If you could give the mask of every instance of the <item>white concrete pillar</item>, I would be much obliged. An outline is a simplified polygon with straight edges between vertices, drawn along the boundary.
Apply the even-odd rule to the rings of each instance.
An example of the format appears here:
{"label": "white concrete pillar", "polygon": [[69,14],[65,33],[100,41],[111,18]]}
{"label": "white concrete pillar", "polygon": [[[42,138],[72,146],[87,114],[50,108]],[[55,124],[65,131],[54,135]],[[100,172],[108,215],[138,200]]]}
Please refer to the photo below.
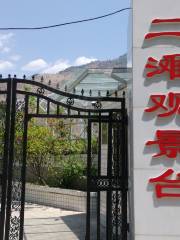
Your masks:
{"label": "white concrete pillar", "polygon": [[[149,179],[160,175],[171,167],[176,173],[180,172],[180,152],[175,159],[169,159],[164,156],[157,158],[151,157],[160,151],[157,144],[150,147],[145,146],[146,141],[156,139],[155,135],[157,130],[180,130],[180,115],[168,118],[160,118],[155,115],[158,111],[154,113],[145,113],[144,110],[148,107],[150,95],[155,94],[167,94],[170,92],[180,92],[180,78],[175,80],[169,80],[169,73],[163,74],[159,77],[155,77],[151,79],[146,79],[145,68],[148,57],[152,57],[159,60],[165,55],[174,54],[180,54],[180,38],[168,37],[161,37],[157,39],[153,39],[146,41],[144,39],[146,34],[150,32],[169,31],[180,31],[180,24],[162,24],[159,26],[152,26],[151,22],[154,19],[180,18],[180,0],[133,0],[133,158],[134,180],[134,220],[135,228],[134,230],[135,240],[173,240],[180,239],[180,198],[165,198],[157,199],[155,191],[154,185],[148,183]],[[172,179],[175,179],[175,174]]]}

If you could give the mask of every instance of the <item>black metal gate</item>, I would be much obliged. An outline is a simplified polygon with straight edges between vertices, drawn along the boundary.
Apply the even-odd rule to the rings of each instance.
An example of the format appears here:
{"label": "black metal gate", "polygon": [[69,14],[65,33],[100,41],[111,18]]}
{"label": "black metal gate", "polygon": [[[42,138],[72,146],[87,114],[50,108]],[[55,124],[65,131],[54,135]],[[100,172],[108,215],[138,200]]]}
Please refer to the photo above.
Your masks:
{"label": "black metal gate", "polygon": [[[93,97],[90,89],[89,96],[84,96],[84,90],[81,95],[77,95],[75,88],[73,93],[68,93],[66,87],[64,92],[57,88],[53,88],[49,85],[45,85],[42,78],[41,82],[34,81],[34,79],[28,80],[24,77],[23,79],[18,79],[10,76],[6,79],[0,79],[0,123],[1,127],[0,138],[1,143],[0,158],[1,195],[0,224],[0,240],[23,240],[25,197],[26,169],[27,140],[28,123],[31,118],[61,118],[86,119],[88,124],[87,129],[87,140],[88,144],[87,159],[87,201],[86,224],[86,235],[85,240],[98,240],[102,239],[111,240],[127,240],[128,236],[128,201],[127,197],[128,187],[128,171],[127,148],[127,120],[125,102],[125,96],[119,97],[117,91],[112,98],[107,91],[107,96],[103,96]],[[91,172],[92,162],[92,141],[91,141],[94,125],[96,128],[98,142],[97,169],[96,173]],[[91,198],[92,193],[97,195],[96,214],[95,215],[96,226],[96,230],[92,227]],[[107,143],[103,144],[104,138],[102,131],[104,125],[107,131]],[[33,97],[36,103],[33,109],[29,107],[29,101]],[[19,135],[16,129],[21,130]],[[60,108],[64,109],[63,114]]]}

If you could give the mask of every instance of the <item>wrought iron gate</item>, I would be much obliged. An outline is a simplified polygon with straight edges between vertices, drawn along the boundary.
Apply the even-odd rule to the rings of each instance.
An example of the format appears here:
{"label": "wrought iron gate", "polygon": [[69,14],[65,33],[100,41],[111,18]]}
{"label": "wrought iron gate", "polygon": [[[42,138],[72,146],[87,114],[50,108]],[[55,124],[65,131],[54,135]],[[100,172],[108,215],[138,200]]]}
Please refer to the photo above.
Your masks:
{"label": "wrought iron gate", "polygon": [[[24,215],[25,199],[26,165],[28,123],[31,118],[63,118],[84,119],[88,122],[87,131],[87,140],[88,144],[87,159],[87,201],[86,224],[86,235],[85,240],[105,240],[127,240],[128,232],[128,205],[127,207],[128,177],[127,142],[127,120],[125,102],[125,96],[119,97],[117,91],[113,97],[107,93],[107,96],[103,96],[93,97],[90,89],[90,96],[84,96],[84,92],[82,89],[82,95],[77,95],[75,89],[72,93],[68,93],[66,87],[64,92],[57,88],[53,88],[49,85],[45,85],[42,78],[41,82],[34,81],[34,79],[28,80],[24,77],[23,79],[18,79],[10,76],[6,79],[0,79],[0,122],[1,126],[0,139],[2,147],[0,151],[0,178],[1,189],[0,230],[0,240],[23,240]],[[92,165],[92,141],[91,141],[94,125],[96,127],[98,143],[97,166],[97,172],[91,171]],[[91,210],[91,202],[90,200],[92,192],[96,194],[97,198],[96,223],[97,227],[95,233],[91,222],[92,217]],[[102,128],[102,126],[106,126],[107,132],[107,143],[103,145]],[[33,109],[28,106],[32,96],[36,103]],[[107,156],[103,157],[103,146],[107,148]],[[20,135],[16,133],[20,128]],[[63,114],[60,108],[64,109]]]}

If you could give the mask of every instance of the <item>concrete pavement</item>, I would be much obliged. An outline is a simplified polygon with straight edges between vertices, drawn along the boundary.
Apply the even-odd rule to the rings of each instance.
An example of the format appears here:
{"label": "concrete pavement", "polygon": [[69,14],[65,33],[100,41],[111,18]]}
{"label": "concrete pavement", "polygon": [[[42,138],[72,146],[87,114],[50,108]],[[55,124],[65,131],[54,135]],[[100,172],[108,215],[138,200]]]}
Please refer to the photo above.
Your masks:
{"label": "concrete pavement", "polygon": [[24,233],[24,240],[85,240],[85,232],[86,222],[85,213],[66,210],[55,208],[28,203],[25,208],[25,212]]}

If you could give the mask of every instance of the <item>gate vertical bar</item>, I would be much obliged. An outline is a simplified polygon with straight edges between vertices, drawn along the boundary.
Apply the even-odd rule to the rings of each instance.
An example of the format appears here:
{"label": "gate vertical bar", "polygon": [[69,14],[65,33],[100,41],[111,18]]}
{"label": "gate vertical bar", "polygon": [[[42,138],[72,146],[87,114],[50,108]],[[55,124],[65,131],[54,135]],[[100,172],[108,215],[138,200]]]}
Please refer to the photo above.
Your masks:
{"label": "gate vertical bar", "polygon": [[7,84],[6,106],[6,115],[5,124],[4,143],[4,150],[3,165],[2,184],[2,191],[1,210],[1,214],[0,219],[1,217],[0,228],[1,226],[0,233],[0,240],[2,240],[4,239],[6,214],[6,206],[7,188],[7,181],[8,171],[9,153],[9,146],[10,128],[10,121],[11,103],[11,93],[12,95],[11,86],[11,80],[9,77]]}
{"label": "gate vertical bar", "polygon": [[28,122],[28,111],[29,95],[26,95],[25,98],[25,109],[24,122],[23,139],[23,162],[21,171],[22,181],[22,188],[21,201],[21,205],[20,222],[20,233],[19,240],[23,240],[24,228],[24,216],[25,198],[25,192],[26,174],[26,166],[27,148],[27,140]]}
{"label": "gate vertical bar", "polygon": [[[107,171],[107,175],[110,180],[112,177],[112,114],[110,111],[109,115],[108,130],[108,156]],[[106,205],[107,211],[107,217],[106,222],[107,222],[106,226],[107,230],[107,240],[111,240],[112,238],[112,190],[108,190],[107,193],[107,207]]]}
{"label": "gate vertical bar", "polygon": [[91,122],[92,121],[88,120],[87,132],[88,138],[87,156],[87,208],[86,225],[86,240],[90,240],[90,235],[91,229],[90,230],[91,221],[90,223],[91,215],[91,194],[89,186],[90,187],[91,168]]}
{"label": "gate vertical bar", "polygon": [[[98,138],[99,142],[98,140],[98,178],[100,177],[101,173],[101,146],[102,142],[101,137],[101,113],[99,113],[99,131],[98,136],[99,134]],[[101,195],[99,190],[97,193],[97,240],[100,240],[100,235],[101,237],[100,230],[100,226],[101,222],[100,217],[100,207]]]}
{"label": "gate vertical bar", "polygon": [[[120,165],[121,167],[121,162],[120,147],[122,143],[121,142],[121,131],[120,126],[121,122],[117,122],[119,123],[116,123],[116,128],[115,126],[116,132],[114,134],[115,143],[116,153],[116,168],[117,168],[115,172],[115,176],[118,180],[120,178],[121,174],[121,170]],[[121,200],[120,199],[119,191],[117,189],[116,192],[116,202],[115,206],[116,212],[115,221],[116,235],[116,239],[118,239],[120,223],[119,222],[120,219],[119,218],[121,213],[119,208],[119,204]]]}
{"label": "gate vertical bar", "polygon": [[9,240],[10,221],[11,215],[11,209],[12,191],[12,181],[13,175],[12,170],[13,170],[14,152],[14,146],[15,128],[15,123],[16,105],[16,88],[17,84],[15,80],[16,79],[11,79],[12,85],[12,92],[11,111],[11,117],[10,134],[10,138],[9,153],[9,157],[8,176],[8,184],[7,195],[7,199],[6,218],[6,223],[5,236],[5,240]]}
{"label": "gate vertical bar", "polygon": [[127,118],[125,102],[125,94],[123,94],[124,98],[122,104],[122,142],[121,146],[122,158],[122,179],[123,183],[122,194],[122,238],[123,240],[127,240],[127,232],[128,228],[127,219],[127,197],[128,179],[128,160],[127,155],[128,157],[127,150]]}

